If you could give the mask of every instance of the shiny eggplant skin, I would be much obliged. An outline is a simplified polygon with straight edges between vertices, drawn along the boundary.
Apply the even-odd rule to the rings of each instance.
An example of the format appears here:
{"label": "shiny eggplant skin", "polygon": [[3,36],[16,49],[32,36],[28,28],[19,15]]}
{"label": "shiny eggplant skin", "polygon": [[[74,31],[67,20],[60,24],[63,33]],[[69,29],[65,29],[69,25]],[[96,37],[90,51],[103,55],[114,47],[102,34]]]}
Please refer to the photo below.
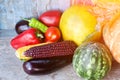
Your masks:
{"label": "shiny eggplant skin", "polygon": [[68,56],[63,56],[55,57],[47,58],[37,59],[33,59],[23,63],[23,68],[26,73],[31,75],[46,74],[50,73],[59,69],[71,63],[72,61],[72,57],[74,56],[70,55]]}
{"label": "shiny eggplant skin", "polygon": [[30,28],[28,24],[29,24],[29,22],[24,20],[20,20],[22,21],[17,22],[15,26],[15,30],[17,34],[19,34]]}

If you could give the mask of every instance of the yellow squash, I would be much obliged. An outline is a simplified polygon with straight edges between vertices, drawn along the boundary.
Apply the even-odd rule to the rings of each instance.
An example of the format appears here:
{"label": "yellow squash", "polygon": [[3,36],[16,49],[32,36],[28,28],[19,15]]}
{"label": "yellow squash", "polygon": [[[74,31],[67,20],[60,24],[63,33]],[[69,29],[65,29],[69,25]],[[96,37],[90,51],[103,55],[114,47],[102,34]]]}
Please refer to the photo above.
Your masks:
{"label": "yellow squash", "polygon": [[88,10],[88,7],[82,6],[71,6],[70,8],[65,11],[64,12],[61,18],[60,23],[60,29],[62,33],[63,39],[66,40],[70,40],[74,41],[77,45],[80,45],[88,36],[96,31],[96,27],[97,21],[95,16],[91,14]]}

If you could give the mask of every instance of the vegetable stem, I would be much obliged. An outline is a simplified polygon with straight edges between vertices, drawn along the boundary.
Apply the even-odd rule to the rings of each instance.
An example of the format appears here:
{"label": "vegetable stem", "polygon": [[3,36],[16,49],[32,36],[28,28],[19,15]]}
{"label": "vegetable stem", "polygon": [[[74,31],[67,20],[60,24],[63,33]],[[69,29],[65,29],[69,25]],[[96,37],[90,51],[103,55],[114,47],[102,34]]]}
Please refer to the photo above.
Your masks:
{"label": "vegetable stem", "polygon": [[30,22],[30,20],[28,19],[23,18],[23,20]]}
{"label": "vegetable stem", "polygon": [[37,34],[37,37],[43,38],[45,37],[41,34]]}

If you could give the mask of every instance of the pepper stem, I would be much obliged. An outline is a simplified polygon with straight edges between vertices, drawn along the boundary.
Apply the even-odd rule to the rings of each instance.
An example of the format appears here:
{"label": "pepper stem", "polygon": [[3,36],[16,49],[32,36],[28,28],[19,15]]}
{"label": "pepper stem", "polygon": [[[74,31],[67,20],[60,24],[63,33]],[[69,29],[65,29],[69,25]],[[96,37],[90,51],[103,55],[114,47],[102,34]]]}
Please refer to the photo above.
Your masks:
{"label": "pepper stem", "polygon": [[38,38],[44,38],[44,36],[38,31],[37,30],[36,35]]}
{"label": "pepper stem", "polygon": [[37,37],[42,38],[43,38],[45,37],[41,34],[37,34]]}
{"label": "pepper stem", "polygon": [[21,18],[24,20],[30,22],[30,20],[29,19]]}

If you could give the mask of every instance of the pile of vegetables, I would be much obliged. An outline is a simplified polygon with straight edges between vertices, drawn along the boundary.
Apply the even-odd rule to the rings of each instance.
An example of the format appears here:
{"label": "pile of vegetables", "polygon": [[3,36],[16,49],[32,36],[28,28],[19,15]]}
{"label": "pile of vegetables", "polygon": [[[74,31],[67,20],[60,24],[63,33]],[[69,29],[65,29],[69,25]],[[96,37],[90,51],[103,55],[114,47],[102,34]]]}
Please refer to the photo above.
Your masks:
{"label": "pile of vegetables", "polygon": [[[59,28],[59,23],[62,13],[60,10],[51,10],[45,12],[38,17],[38,19],[36,18],[27,19],[25,18],[20,21],[16,24],[15,29],[18,34],[18,35],[13,38],[10,43],[13,48],[16,49],[16,55],[20,60],[24,61],[23,66],[24,71],[29,74],[33,75],[34,74],[46,73],[54,71],[54,70],[64,66],[72,62],[72,58],[75,48],[76,50],[77,45],[72,41],[62,41],[61,32]],[[39,50],[41,51],[38,51]]]}
{"label": "pile of vegetables", "polygon": [[119,49],[120,49],[119,41],[120,15],[120,1],[118,0],[93,0],[95,1],[89,0],[71,0],[71,5],[68,9],[63,12],[59,10],[50,10],[43,13],[38,18],[28,18],[30,19],[25,18],[16,24],[15,29],[18,34],[18,35],[13,38],[10,43],[13,48],[16,49],[16,55],[19,59],[24,61],[23,66],[24,71],[27,73],[32,75],[37,74],[42,74],[51,72],[68,64],[71,63],[73,64],[73,68],[77,74],[79,76],[85,79],[86,80],[100,80],[104,78],[108,73],[111,69],[112,67],[113,57],[119,64],[120,62],[120,53]]}
{"label": "pile of vegetables", "polygon": [[[112,62],[110,55],[119,63],[120,63],[120,51],[119,40],[119,36],[120,22],[119,24],[120,18],[120,0],[93,0],[95,1],[89,0],[71,0],[71,5],[87,6],[90,13],[95,16],[97,21],[95,34],[90,35],[90,37],[86,39],[89,39],[87,40],[86,40],[76,49],[75,54],[73,58],[73,65],[74,69],[78,75],[87,80],[102,80],[100,79],[104,78],[105,74],[107,74],[108,70],[110,70],[111,65],[109,65],[109,63],[111,64]],[[96,59],[93,54],[97,53],[99,54],[96,54],[96,57],[100,56],[99,53],[99,52],[102,53],[101,56],[103,53],[103,57],[100,58],[105,58],[106,55],[106,59],[101,59],[101,61],[104,60],[106,60],[106,68],[104,65],[105,70],[104,71],[106,72],[102,72],[102,70],[98,71],[96,70],[99,70],[98,66],[100,57]],[[101,43],[107,47],[106,49],[104,48],[102,49],[103,45],[102,47]],[[101,67],[100,69],[102,69],[102,67],[101,65],[103,65],[101,62],[99,66]],[[96,41],[92,43],[91,43],[88,41]],[[100,44],[95,42],[101,42]],[[87,41],[89,43],[84,43]],[[96,39],[96,37],[98,37],[100,37]],[[97,50],[98,52],[96,52],[96,48]],[[106,52],[106,51],[110,50],[108,51],[110,52]],[[96,44],[95,46],[93,45]],[[92,47],[91,49],[89,48]],[[92,62],[95,61],[94,63]],[[99,49],[98,47],[99,45]],[[103,50],[104,52],[102,52]],[[107,53],[107,55],[105,54]],[[108,57],[108,61],[107,59]],[[97,35],[98,33],[98,36]],[[110,69],[107,69],[108,68]],[[94,72],[95,71],[97,72]]]}

